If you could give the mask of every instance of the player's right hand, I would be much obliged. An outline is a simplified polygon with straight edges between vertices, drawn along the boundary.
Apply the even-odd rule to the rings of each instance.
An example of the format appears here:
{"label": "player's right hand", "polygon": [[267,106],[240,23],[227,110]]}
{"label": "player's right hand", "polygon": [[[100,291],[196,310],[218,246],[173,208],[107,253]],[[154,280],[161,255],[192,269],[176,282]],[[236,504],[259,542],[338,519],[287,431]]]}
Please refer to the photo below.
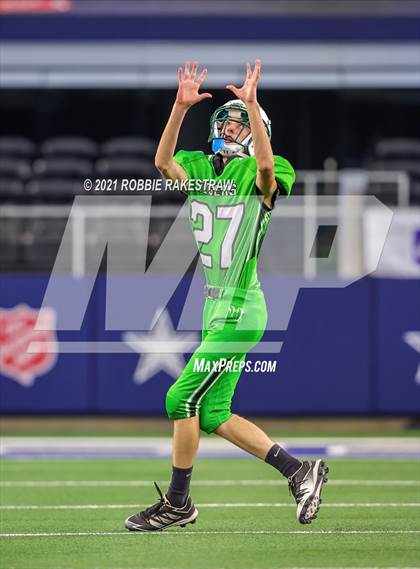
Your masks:
{"label": "player's right hand", "polygon": [[186,62],[184,70],[180,66],[178,69],[178,77],[179,81],[178,90],[176,98],[176,103],[186,109],[187,109],[202,100],[213,97],[209,92],[201,93],[198,92],[208,72],[206,68],[204,68],[196,80],[196,75],[198,68],[198,63],[194,62],[190,70],[190,62]]}

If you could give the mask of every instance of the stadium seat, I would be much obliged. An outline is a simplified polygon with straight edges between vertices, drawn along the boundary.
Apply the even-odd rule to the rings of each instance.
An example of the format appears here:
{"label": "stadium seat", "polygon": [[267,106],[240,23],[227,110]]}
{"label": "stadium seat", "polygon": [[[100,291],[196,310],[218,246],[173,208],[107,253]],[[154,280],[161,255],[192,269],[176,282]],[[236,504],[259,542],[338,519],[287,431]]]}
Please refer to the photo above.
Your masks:
{"label": "stadium seat", "polygon": [[97,161],[96,166],[96,172],[98,177],[103,177],[120,179],[125,178],[150,179],[149,178],[155,179],[159,177],[158,173],[153,163],[149,160],[132,158],[132,157],[112,157],[108,158],[103,158]]}
{"label": "stadium seat", "polygon": [[27,159],[12,157],[0,157],[0,199],[3,201],[21,201],[24,197],[24,183],[31,175],[31,168],[30,163]]}
{"label": "stadium seat", "polygon": [[78,158],[60,157],[37,159],[33,164],[33,172],[35,177],[48,178],[65,178],[82,179],[92,174],[92,165],[90,161]]}
{"label": "stadium seat", "polygon": [[31,166],[29,161],[21,158],[7,157],[8,158],[0,157],[0,176],[4,176],[11,177],[22,180],[28,179],[31,175]]}
{"label": "stadium seat", "polygon": [[47,157],[55,156],[58,157],[65,157],[84,158],[93,160],[97,157],[98,151],[97,144],[88,138],[84,137],[68,136],[70,137],[55,137],[47,140],[42,143],[40,149],[42,156]]}
{"label": "stadium seat", "polygon": [[82,181],[86,178],[91,178],[93,169],[91,162],[81,158],[50,157],[36,160],[33,165],[34,178],[26,184],[26,193],[30,196],[51,201],[68,201],[75,195],[84,193]]}
{"label": "stadium seat", "polygon": [[101,146],[101,154],[105,157],[141,157],[153,159],[156,151],[156,144],[153,140],[143,137],[121,137],[117,138],[114,138],[107,141]]}
{"label": "stadium seat", "polygon": [[20,202],[24,197],[24,190],[25,186],[23,182],[18,179],[5,177],[0,175],[0,197],[1,203],[10,202]]}
{"label": "stadium seat", "polygon": [[390,159],[415,159],[420,160],[420,140],[416,139],[386,139],[378,142],[375,147],[374,154],[375,158]]}
{"label": "stadium seat", "polygon": [[23,137],[9,136],[0,136],[0,157],[3,158],[10,157],[17,158],[21,158],[32,159],[36,152],[36,145],[32,141],[27,138]]}
{"label": "stadium seat", "polygon": [[83,193],[83,189],[80,181],[68,179],[43,179],[37,180],[32,180],[26,185],[25,190],[27,196],[35,198],[39,201],[68,201],[75,196]]}

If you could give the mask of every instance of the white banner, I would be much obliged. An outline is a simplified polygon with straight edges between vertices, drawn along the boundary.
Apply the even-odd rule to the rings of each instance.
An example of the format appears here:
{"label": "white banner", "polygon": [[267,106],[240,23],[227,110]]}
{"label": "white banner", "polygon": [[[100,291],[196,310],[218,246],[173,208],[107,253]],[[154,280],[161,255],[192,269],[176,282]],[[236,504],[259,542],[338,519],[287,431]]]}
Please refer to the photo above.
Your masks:
{"label": "white banner", "polygon": [[[392,221],[382,252],[377,269],[374,274],[378,276],[386,276],[394,278],[420,278],[420,208],[416,207],[400,208],[395,209]],[[382,233],[383,226],[389,221],[382,209],[374,207],[366,209],[364,219],[364,266],[371,266],[372,258],[377,257],[378,247],[382,247],[382,242],[379,238]]]}

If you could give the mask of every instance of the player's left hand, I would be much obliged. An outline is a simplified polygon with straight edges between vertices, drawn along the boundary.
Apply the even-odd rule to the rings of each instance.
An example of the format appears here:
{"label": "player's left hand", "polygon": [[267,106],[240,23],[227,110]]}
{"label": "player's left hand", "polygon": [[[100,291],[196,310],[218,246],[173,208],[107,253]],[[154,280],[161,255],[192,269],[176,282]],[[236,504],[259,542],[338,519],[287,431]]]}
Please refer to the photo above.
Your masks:
{"label": "player's left hand", "polygon": [[255,64],[253,72],[249,63],[247,63],[246,68],[246,78],[243,85],[239,88],[231,84],[226,85],[226,88],[230,90],[234,95],[245,103],[245,104],[250,103],[257,102],[257,88],[258,82],[260,78],[261,64],[261,60],[256,58]]}

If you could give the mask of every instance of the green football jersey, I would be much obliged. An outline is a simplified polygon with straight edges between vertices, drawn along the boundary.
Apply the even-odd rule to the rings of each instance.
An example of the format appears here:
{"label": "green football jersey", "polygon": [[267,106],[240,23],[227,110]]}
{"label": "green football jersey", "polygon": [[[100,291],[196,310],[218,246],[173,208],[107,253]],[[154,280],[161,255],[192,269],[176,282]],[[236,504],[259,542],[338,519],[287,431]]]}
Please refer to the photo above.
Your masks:
{"label": "green football jersey", "polygon": [[[228,161],[219,176],[214,169],[214,155],[206,155],[200,151],[189,151],[179,150],[173,159],[182,166],[188,175],[188,181],[184,187],[188,196],[189,206],[189,218],[202,260],[207,285],[214,287],[228,287],[243,289],[260,288],[257,272],[257,261],[262,241],[270,220],[272,210],[262,203],[262,196],[256,186],[257,166],[255,156],[236,157]],[[288,195],[295,180],[295,172],[287,160],[279,156],[274,156],[275,176],[280,188]]]}

